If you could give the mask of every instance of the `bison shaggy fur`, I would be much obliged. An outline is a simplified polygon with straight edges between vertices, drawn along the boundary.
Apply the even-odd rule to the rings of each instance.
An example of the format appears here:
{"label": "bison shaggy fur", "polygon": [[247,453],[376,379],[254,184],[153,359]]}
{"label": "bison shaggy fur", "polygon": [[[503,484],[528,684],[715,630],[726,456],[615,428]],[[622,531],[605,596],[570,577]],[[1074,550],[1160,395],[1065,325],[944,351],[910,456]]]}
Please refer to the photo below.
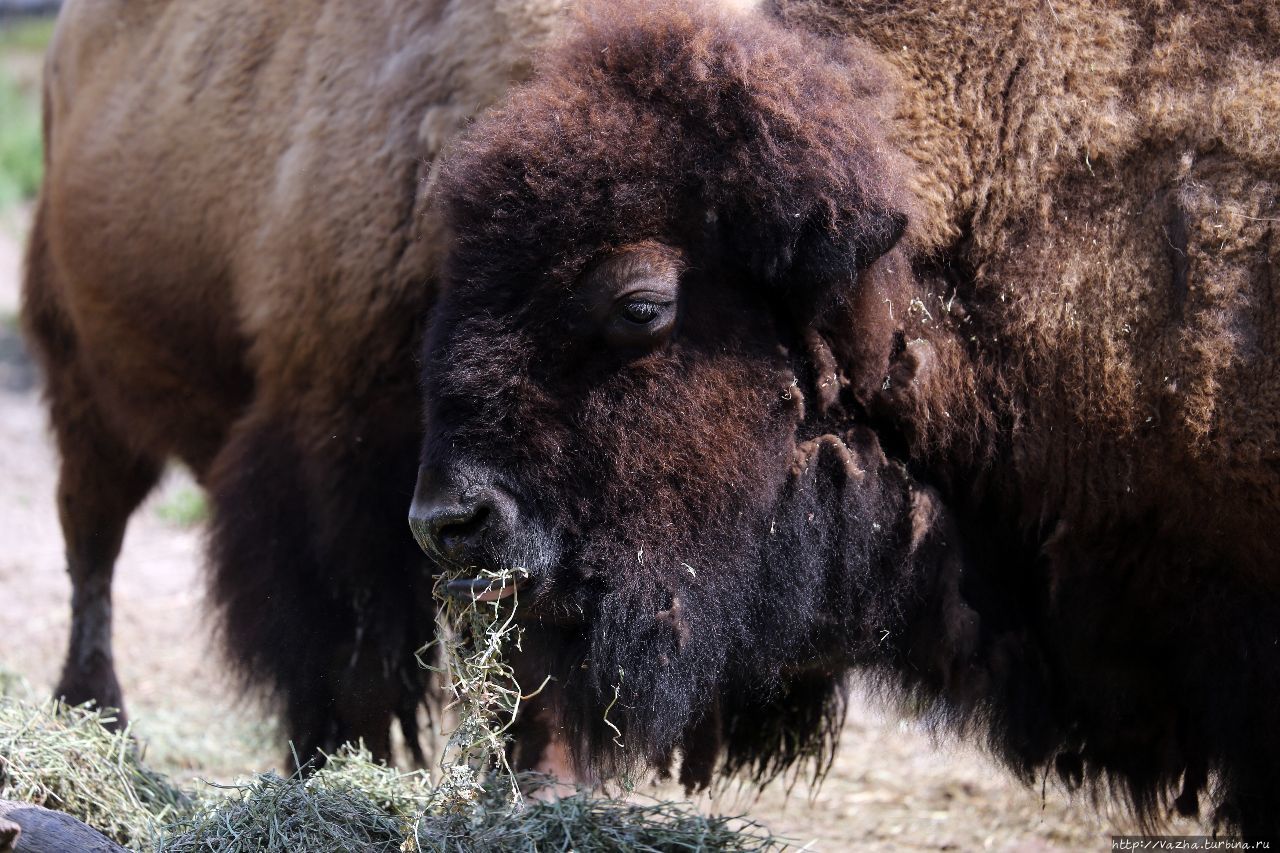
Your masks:
{"label": "bison shaggy fur", "polygon": [[526,671],[555,677],[545,697],[583,772],[606,775],[681,761],[686,784],[705,784],[718,767],[770,775],[801,756],[826,754],[837,731],[844,681],[858,670],[942,726],[977,736],[1027,781],[1052,771],[1069,785],[1119,793],[1148,822],[1175,810],[1254,835],[1280,832],[1280,744],[1273,713],[1280,696],[1280,326],[1280,236],[1280,14],[1274,4],[778,1],[759,13],[716,12],[692,5],[628,3],[594,7],[502,107],[479,120],[445,167],[441,196],[453,243],[422,359],[427,424],[413,525],[424,544],[445,562],[525,568]]}

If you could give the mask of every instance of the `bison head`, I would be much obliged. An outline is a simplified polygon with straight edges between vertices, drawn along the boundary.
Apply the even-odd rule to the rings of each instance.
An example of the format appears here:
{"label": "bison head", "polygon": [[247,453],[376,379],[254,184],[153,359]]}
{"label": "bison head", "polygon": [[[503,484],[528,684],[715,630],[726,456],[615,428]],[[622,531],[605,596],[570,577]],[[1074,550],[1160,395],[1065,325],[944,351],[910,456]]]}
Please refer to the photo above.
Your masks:
{"label": "bison head", "polygon": [[902,165],[882,136],[885,80],[875,61],[856,46],[817,44],[755,17],[631,10],[594,16],[543,63],[535,79],[475,126],[445,168],[441,192],[454,243],[425,347],[426,436],[411,523],[424,547],[444,564],[525,568],[519,611],[527,631],[522,670],[550,675],[553,718],[585,769],[611,775],[646,761],[664,768],[681,751],[688,784],[705,783],[723,747],[730,763],[766,773],[829,741],[841,677],[866,642],[894,621],[863,592],[902,584],[901,555],[912,546],[912,489],[902,467],[887,458],[867,413],[898,340],[884,303],[910,272],[898,244],[909,220]]}

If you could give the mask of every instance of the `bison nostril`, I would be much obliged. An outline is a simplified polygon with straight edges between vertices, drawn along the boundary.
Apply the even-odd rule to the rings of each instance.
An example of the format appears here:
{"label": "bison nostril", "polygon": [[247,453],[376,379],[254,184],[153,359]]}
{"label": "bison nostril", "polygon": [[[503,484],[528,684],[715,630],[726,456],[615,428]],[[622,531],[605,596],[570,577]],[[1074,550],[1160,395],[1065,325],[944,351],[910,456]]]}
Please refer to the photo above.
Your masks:
{"label": "bison nostril", "polygon": [[463,488],[451,483],[451,479],[424,466],[420,471],[413,501],[409,509],[409,527],[420,548],[437,563],[458,567],[472,565],[476,561],[495,556],[491,552],[503,545],[511,534],[513,521],[518,515],[512,498],[501,489],[474,476]]}
{"label": "bison nostril", "polygon": [[485,503],[468,509],[451,513],[442,513],[432,521],[432,530],[441,550],[450,555],[463,550],[478,539],[487,527],[491,513],[491,507]]}

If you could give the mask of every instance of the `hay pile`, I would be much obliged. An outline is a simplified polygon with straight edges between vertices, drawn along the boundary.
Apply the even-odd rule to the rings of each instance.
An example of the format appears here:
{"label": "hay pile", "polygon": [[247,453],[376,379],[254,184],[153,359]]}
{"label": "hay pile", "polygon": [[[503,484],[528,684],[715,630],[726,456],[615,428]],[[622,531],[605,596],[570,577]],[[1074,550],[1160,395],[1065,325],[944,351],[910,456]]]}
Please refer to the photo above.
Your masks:
{"label": "hay pile", "polygon": [[[132,850],[162,853],[293,853],[297,851],[416,851],[458,853],[581,851],[772,851],[787,846],[756,825],[740,818],[708,817],[679,802],[604,799],[585,792],[547,802],[525,796],[552,780],[513,774],[506,762],[506,732],[525,698],[506,662],[506,653],[520,642],[519,630],[512,617],[515,595],[499,603],[441,597],[440,640],[424,651],[438,652],[458,723],[448,737],[436,782],[424,771],[402,772],[374,762],[363,748],[346,746],[313,773],[283,777],[269,772],[239,785],[183,791],[146,768],[134,740],[101,727],[108,718],[95,710],[34,701],[0,685],[0,798],[28,801],[71,814]],[[491,573],[494,588],[516,582],[515,573]]]}
{"label": "hay pile", "polygon": [[[703,816],[686,804],[661,800],[629,801],[597,797],[585,792],[551,801],[526,800],[524,807],[513,812],[504,787],[490,785],[478,803],[479,807],[470,819],[456,815],[424,814],[415,827],[410,849],[440,853],[559,853],[595,851],[614,853],[688,853],[692,851],[739,851],[747,853],[781,850],[788,846],[756,824],[740,818]],[[538,784],[538,780],[522,778],[528,789]]]}
{"label": "hay pile", "polygon": [[114,719],[93,709],[68,707],[54,700],[33,701],[23,695],[25,691],[9,680],[0,694],[0,799],[18,800],[69,813],[123,845],[136,849],[150,849],[161,826],[186,814],[194,805],[194,799],[142,764],[140,751],[127,732],[115,733],[103,727]]}
{"label": "hay pile", "polygon": [[[482,783],[467,813],[442,808],[450,789],[447,785],[435,787],[422,774],[403,774],[371,761],[367,753],[350,750],[329,758],[340,767],[324,769],[307,778],[263,774],[248,784],[233,787],[230,798],[208,800],[195,816],[166,828],[153,849],[158,853],[258,853],[262,851],[345,851],[448,853],[512,853],[663,851],[764,851],[781,849],[783,845],[752,825],[738,819],[702,816],[685,805],[671,802],[630,802],[599,798],[584,793],[550,802],[527,800],[521,808],[512,810],[507,779]],[[546,782],[531,778],[520,781],[533,787]]]}
{"label": "hay pile", "polygon": [[345,747],[336,755],[330,756],[325,768],[307,777],[299,774],[286,778],[271,773],[261,774],[249,782],[221,789],[226,796],[208,798],[192,816],[166,827],[153,849],[158,853],[254,853],[261,851],[397,851],[414,849],[406,845],[417,810],[426,802],[426,781],[422,774],[401,774],[393,769],[373,762],[367,752]]}

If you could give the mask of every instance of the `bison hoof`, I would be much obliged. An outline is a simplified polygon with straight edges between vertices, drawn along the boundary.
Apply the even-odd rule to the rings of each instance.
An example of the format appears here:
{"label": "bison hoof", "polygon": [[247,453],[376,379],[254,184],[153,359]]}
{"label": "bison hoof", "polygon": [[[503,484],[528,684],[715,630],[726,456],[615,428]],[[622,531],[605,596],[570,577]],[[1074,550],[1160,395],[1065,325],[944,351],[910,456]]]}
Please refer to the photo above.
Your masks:
{"label": "bison hoof", "polygon": [[104,668],[96,667],[86,670],[65,670],[54,692],[55,696],[68,705],[74,706],[91,703],[104,712],[104,725],[113,730],[121,730],[127,726],[127,718],[124,706],[123,694],[113,669],[109,664]]}

